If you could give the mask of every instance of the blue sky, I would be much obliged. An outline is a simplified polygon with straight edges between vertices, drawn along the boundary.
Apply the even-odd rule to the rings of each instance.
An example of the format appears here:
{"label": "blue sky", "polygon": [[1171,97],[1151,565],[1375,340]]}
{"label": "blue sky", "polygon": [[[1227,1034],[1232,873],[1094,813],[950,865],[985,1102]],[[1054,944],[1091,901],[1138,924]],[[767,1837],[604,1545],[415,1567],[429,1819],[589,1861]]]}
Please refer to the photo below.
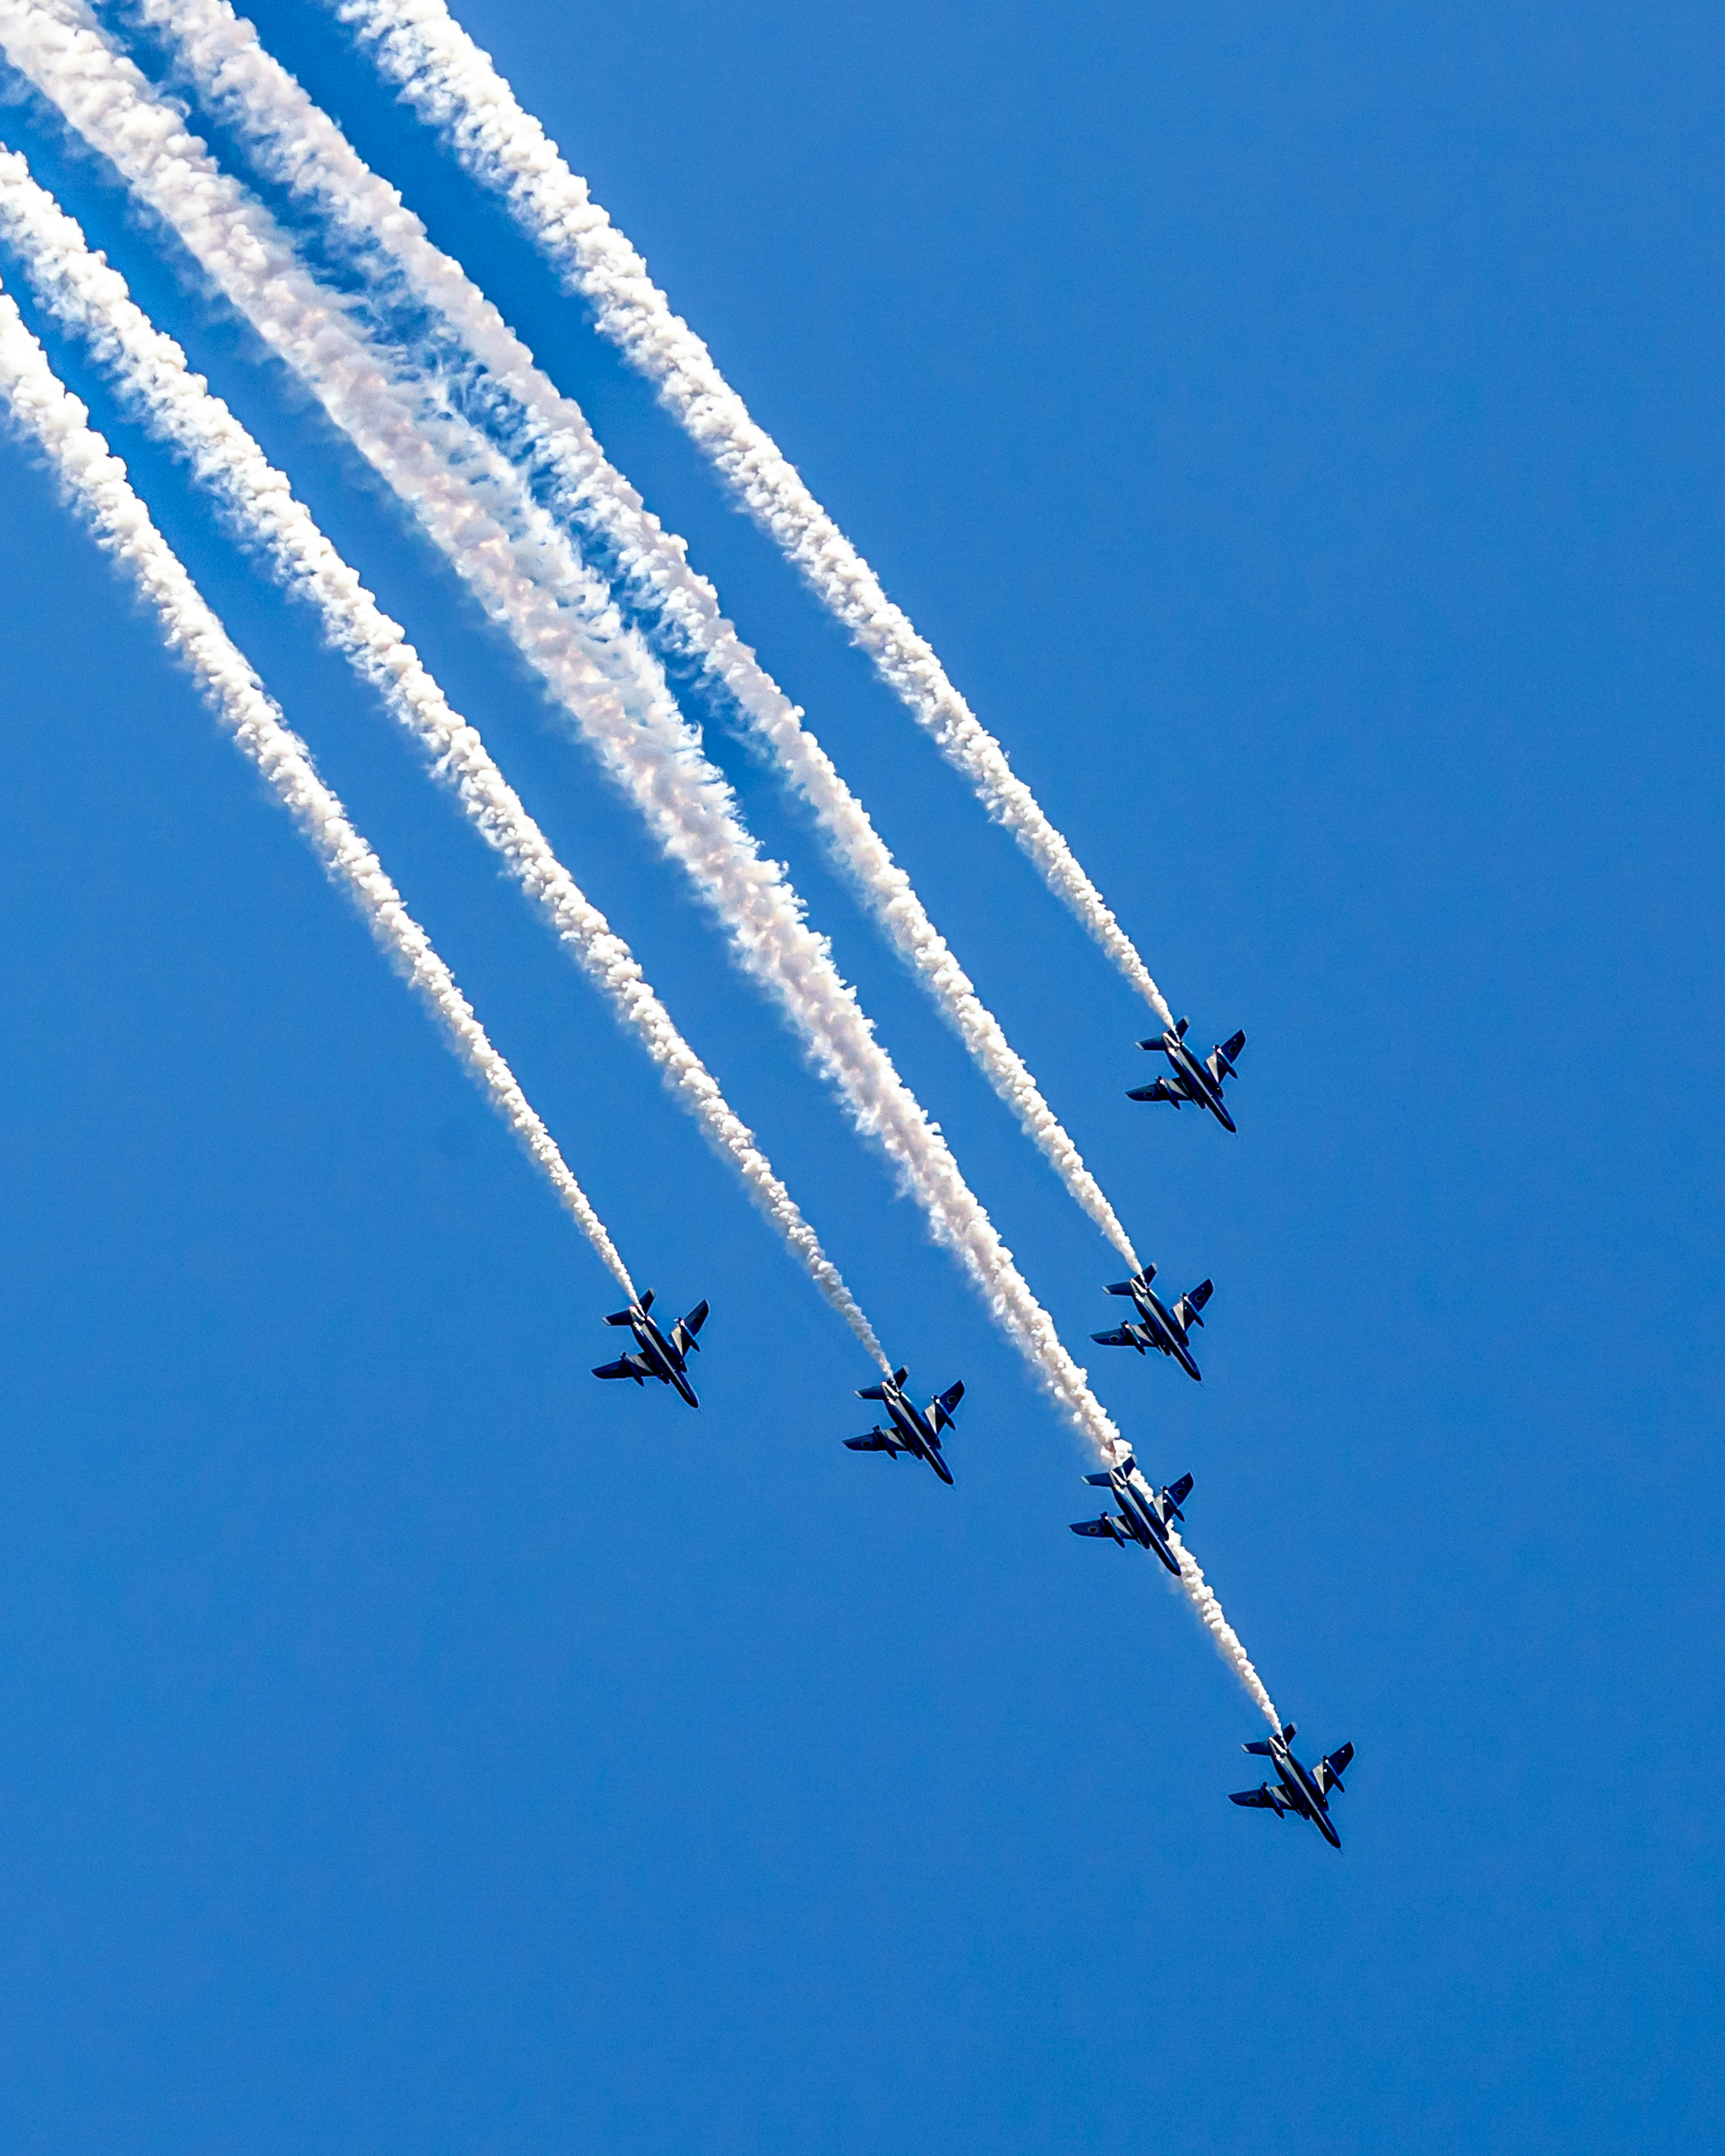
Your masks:
{"label": "blue sky", "polygon": [[[1111,1408],[1160,1480],[1189,1468],[1191,1540],[1286,1714],[1357,1748],[1341,1856],[1226,1802],[1249,1706],[1184,1609],[1132,1554],[1080,1543],[1086,1464],[595,768],[486,624],[285,380],[39,109],[0,110],[0,131],[84,220],[315,508],[482,729],[585,886],[633,943],[813,1219],[896,1355],[932,1387],[963,1375],[955,1489],[844,1450],[867,1366],[300,609],[286,608],[75,350],[49,336],[174,542],[430,929],[615,1232],[637,1278],[673,1303],[712,1297],[700,1415],[588,1377],[615,1291],[161,649],[151,626],[14,443],[0,447],[0,2089],[18,2151],[1121,2152],[1176,2137],[1193,2152],[1691,2149],[1720,2133],[1720,810],[1717,24],[1701,8],[562,8],[469,0],[462,13],[932,639],[1208,1043],[1250,1034],[1238,1134],[1127,1103],[1143,1008],[1060,911],[671,424],[307,0],[254,11],[267,41],[489,289],[808,710],[1137,1237],[1182,1287],[1214,1276],[1204,1384],[1091,1358]],[[1075,1345],[1118,1269],[825,868],[803,819],[716,725],[708,731],[763,840],[789,863],[900,1064]]]}

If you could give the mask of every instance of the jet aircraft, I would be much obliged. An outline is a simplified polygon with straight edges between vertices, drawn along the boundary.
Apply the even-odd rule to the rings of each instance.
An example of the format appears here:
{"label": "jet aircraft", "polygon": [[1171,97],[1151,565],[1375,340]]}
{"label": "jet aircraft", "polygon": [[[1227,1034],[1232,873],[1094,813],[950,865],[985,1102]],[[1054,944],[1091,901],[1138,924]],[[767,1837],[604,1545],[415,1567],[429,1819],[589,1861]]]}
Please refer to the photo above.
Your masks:
{"label": "jet aircraft", "polygon": [[607,1316],[604,1322],[614,1327],[627,1326],[634,1333],[638,1349],[613,1362],[594,1368],[593,1375],[603,1379],[631,1378],[639,1385],[649,1376],[673,1387],[691,1407],[699,1407],[699,1400],[686,1373],[686,1356],[699,1348],[697,1336],[709,1313],[709,1303],[704,1299],[674,1326],[668,1338],[649,1314],[654,1294],[649,1290],[624,1311]]}
{"label": "jet aircraft", "polygon": [[1330,1816],[1327,1799],[1330,1790],[1343,1789],[1340,1777],[1353,1759],[1354,1748],[1350,1741],[1322,1760],[1315,1769],[1307,1768],[1290,1750],[1296,1726],[1291,1722],[1269,1740],[1249,1743],[1241,1748],[1249,1753],[1269,1758],[1276,1767],[1279,1782],[1275,1787],[1267,1782],[1256,1789],[1231,1794],[1230,1801],[1240,1806],[1272,1810],[1279,1819],[1288,1812],[1310,1820],[1336,1850],[1341,1850],[1341,1838]]}
{"label": "jet aircraft", "polygon": [[954,1479],[942,1450],[940,1431],[954,1425],[953,1413],[965,1393],[963,1381],[956,1383],[920,1409],[904,1391],[908,1370],[901,1367],[879,1384],[858,1390],[857,1398],[884,1404],[891,1427],[885,1430],[877,1425],[865,1435],[843,1440],[849,1450],[885,1452],[892,1460],[902,1452],[925,1460],[945,1484],[951,1486]]}
{"label": "jet aircraft", "polygon": [[1214,1284],[1207,1279],[1180,1298],[1170,1311],[1149,1286],[1158,1269],[1152,1264],[1127,1281],[1109,1286],[1106,1291],[1111,1295],[1132,1296],[1138,1315],[1138,1322],[1129,1322],[1116,1330],[1093,1333],[1091,1337],[1098,1344],[1132,1348],[1142,1355],[1150,1347],[1177,1360],[1192,1379],[1202,1381],[1189,1346],[1189,1327],[1204,1324],[1199,1313],[1212,1296]]}
{"label": "jet aircraft", "polygon": [[1079,1535],[1108,1538],[1122,1549],[1132,1542],[1153,1553],[1170,1573],[1178,1577],[1181,1569],[1168,1540],[1170,1521],[1184,1518],[1180,1508],[1193,1487],[1193,1476],[1188,1473],[1173,1485],[1154,1492],[1144,1480],[1131,1455],[1109,1471],[1086,1476],[1087,1484],[1111,1490],[1121,1509],[1118,1515],[1106,1513],[1096,1520],[1072,1523],[1070,1531]]}
{"label": "jet aircraft", "polygon": [[1168,1101],[1178,1109],[1184,1101],[1194,1104],[1211,1112],[1229,1132],[1237,1128],[1224,1102],[1222,1090],[1224,1079],[1234,1075],[1235,1063],[1246,1042],[1244,1031],[1237,1032],[1228,1042],[1216,1046],[1209,1058],[1200,1061],[1185,1042],[1189,1021],[1183,1017],[1175,1027],[1137,1044],[1142,1049],[1166,1055],[1169,1063],[1169,1072],[1145,1087],[1130,1091],[1127,1097],[1137,1101]]}

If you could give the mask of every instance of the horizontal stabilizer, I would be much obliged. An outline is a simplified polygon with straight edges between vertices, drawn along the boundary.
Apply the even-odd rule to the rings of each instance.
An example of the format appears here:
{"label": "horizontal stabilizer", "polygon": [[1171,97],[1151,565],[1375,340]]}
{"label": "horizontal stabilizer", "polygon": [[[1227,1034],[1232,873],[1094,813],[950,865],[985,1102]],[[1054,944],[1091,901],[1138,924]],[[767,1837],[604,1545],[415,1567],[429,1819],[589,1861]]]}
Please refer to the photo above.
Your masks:
{"label": "horizontal stabilizer", "polygon": [[884,1404],[885,1394],[881,1386],[876,1385],[857,1389],[855,1396],[862,1399]]}
{"label": "horizontal stabilizer", "polygon": [[1086,1483],[1094,1486],[1106,1488],[1112,1486],[1112,1479],[1110,1474],[1105,1472],[1086,1474],[1083,1479]]}
{"label": "horizontal stabilizer", "polygon": [[[634,1307],[622,1312],[607,1315],[603,1322],[614,1327],[629,1326],[633,1323],[636,1312]],[[639,1307],[645,1309],[644,1301]]]}
{"label": "horizontal stabilizer", "polygon": [[1268,1757],[1272,1756],[1271,1748],[1268,1741],[1255,1741],[1244,1743],[1241,1748],[1246,1753],[1260,1756]]}

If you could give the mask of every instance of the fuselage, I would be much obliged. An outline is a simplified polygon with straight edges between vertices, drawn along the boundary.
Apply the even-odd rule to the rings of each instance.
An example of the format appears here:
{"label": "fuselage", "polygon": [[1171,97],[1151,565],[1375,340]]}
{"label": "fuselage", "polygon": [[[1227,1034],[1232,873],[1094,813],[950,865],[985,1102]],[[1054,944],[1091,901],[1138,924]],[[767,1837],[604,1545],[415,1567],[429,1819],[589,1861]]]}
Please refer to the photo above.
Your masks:
{"label": "fuselage", "polygon": [[923,1414],[908,1397],[888,1381],[881,1388],[883,1402],[898,1438],[913,1455],[926,1460],[947,1483],[951,1484],[953,1479],[944,1457],[937,1435]]}
{"label": "fuselage", "polygon": [[1136,1279],[1132,1283],[1132,1298],[1151,1344],[1176,1358],[1195,1380],[1201,1377],[1189,1351],[1186,1337],[1174,1318],[1146,1281]]}
{"label": "fuselage", "polygon": [[1178,1574],[1178,1567],[1168,1543],[1166,1529],[1153,1500],[1147,1500],[1129,1476],[1117,1473],[1111,1476],[1112,1491],[1128,1531],[1139,1545],[1155,1554],[1170,1571]]}
{"label": "fuselage", "polygon": [[1221,1090],[1202,1060],[1195,1057],[1183,1040],[1170,1029],[1163,1033],[1163,1047],[1172,1065],[1195,1102],[1209,1109],[1231,1132],[1236,1128],[1224,1103]]}
{"label": "fuselage", "polygon": [[674,1386],[689,1404],[698,1407],[698,1401],[685,1373],[684,1360],[664,1337],[649,1314],[638,1306],[630,1311],[629,1325],[639,1348],[655,1375]]}
{"label": "fuselage", "polygon": [[1341,1845],[1339,1835],[1329,1817],[1327,1801],[1312,1774],[1282,1741],[1273,1737],[1271,1740],[1271,1757],[1291,1808],[1315,1825],[1330,1844],[1339,1851]]}

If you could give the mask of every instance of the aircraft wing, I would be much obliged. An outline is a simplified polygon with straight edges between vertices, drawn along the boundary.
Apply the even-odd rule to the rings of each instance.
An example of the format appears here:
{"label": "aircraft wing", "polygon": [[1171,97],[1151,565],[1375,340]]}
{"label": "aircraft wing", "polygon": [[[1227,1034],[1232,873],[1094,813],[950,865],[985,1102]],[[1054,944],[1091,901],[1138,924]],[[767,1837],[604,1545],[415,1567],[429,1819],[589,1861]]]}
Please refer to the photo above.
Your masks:
{"label": "aircraft wing", "polygon": [[1245,1034],[1242,1029],[1216,1049],[1206,1061],[1206,1066],[1219,1086],[1233,1068],[1245,1044]]}
{"label": "aircraft wing", "polygon": [[1101,1332],[1093,1333],[1091,1337],[1098,1344],[1119,1347],[1136,1347],[1139,1344],[1124,1327]]}
{"label": "aircraft wing", "polygon": [[1183,1090],[1178,1090],[1171,1086],[1168,1078],[1163,1075],[1145,1087],[1129,1090],[1127,1096],[1129,1099],[1142,1101],[1167,1101],[1178,1106],[1182,1100],[1187,1097]]}
{"label": "aircraft wing", "polygon": [[1105,1515],[1095,1520],[1071,1523],[1070,1531],[1077,1534],[1119,1541],[1112,1522],[1112,1516]]}
{"label": "aircraft wing", "polygon": [[1272,1810],[1280,1815],[1285,1807],[1265,1784],[1253,1790],[1230,1794],[1230,1801],[1243,1807]]}
{"label": "aircraft wing", "polygon": [[1331,1788],[1343,1789],[1341,1776],[1349,1768],[1354,1755],[1354,1746],[1350,1742],[1322,1760],[1315,1774],[1320,1791],[1327,1794]]}
{"label": "aircraft wing", "polygon": [[847,1449],[881,1452],[894,1455],[906,1449],[884,1433],[877,1430],[862,1436],[855,1437],[843,1441]]}
{"label": "aircraft wing", "polygon": [[650,1372],[640,1357],[629,1355],[607,1364],[595,1367],[593,1374],[602,1379],[632,1378],[639,1383]]}

